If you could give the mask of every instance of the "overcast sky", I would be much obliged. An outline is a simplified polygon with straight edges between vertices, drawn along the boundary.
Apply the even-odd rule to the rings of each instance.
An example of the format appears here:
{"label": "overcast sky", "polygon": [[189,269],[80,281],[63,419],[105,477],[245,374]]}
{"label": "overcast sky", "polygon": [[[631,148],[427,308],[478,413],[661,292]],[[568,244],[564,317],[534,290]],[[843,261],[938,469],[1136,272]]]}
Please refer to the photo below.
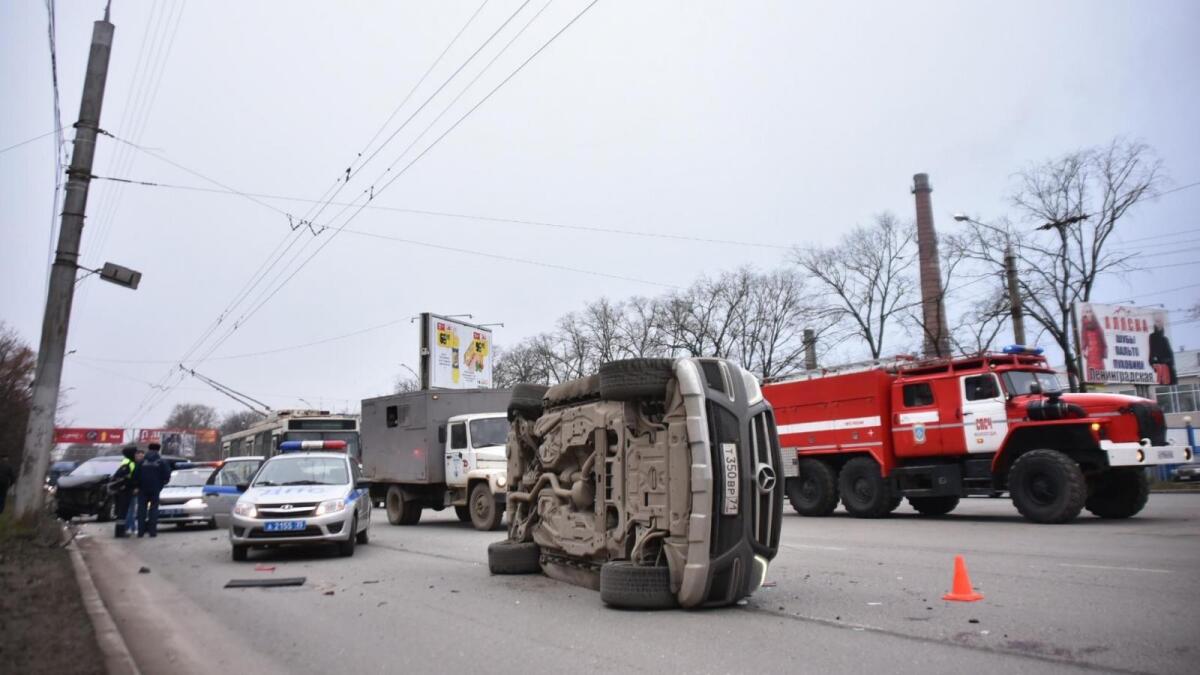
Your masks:
{"label": "overcast sky", "polygon": [[[360,398],[386,393],[402,366],[417,366],[417,313],[471,313],[479,322],[503,322],[494,337],[501,346],[550,328],[556,318],[594,298],[657,294],[706,274],[750,264],[765,269],[787,264],[786,245],[827,243],[884,210],[912,219],[911,175],[929,172],[938,231],[953,231],[956,210],[989,220],[1011,215],[1012,174],[1030,163],[1125,135],[1156,147],[1174,187],[1200,181],[1199,3],[1181,2],[599,2],[385,190],[388,181],[585,7],[582,0],[554,0],[403,158],[401,154],[544,4],[531,0],[482,52],[343,188],[336,201],[349,201],[375,185],[374,206],[767,244],[771,247],[685,241],[374,209],[361,210],[340,234],[294,235],[279,282],[321,245],[325,247],[195,369],[277,407],[357,409]],[[345,171],[480,5],[480,1],[404,3],[114,2],[115,39],[101,127],[170,161],[101,138],[95,174],[173,185],[215,188],[211,180],[244,192],[317,201]],[[190,377],[148,410],[138,405],[222,313],[290,232],[286,212],[300,219],[312,206],[305,202],[94,181],[81,260],[92,267],[111,260],[145,273],[137,292],[88,280],[76,295],[65,378],[73,424],[159,426],[175,402],[197,401],[232,410],[233,403]],[[55,173],[52,136],[0,154],[0,318],[36,346],[42,320]],[[1200,188],[1181,190],[1139,207],[1116,235],[1162,270],[1106,279],[1092,299],[1185,308],[1199,297],[1198,288],[1162,292],[1200,281],[1195,269]],[[0,5],[0,149],[54,129],[46,8],[39,0],[14,0]],[[74,0],[57,5],[57,57],[63,121],[69,128],[77,116],[92,23],[104,13],[102,0]],[[520,0],[490,0],[372,145],[379,145],[522,5]],[[1174,345],[1200,347],[1200,324],[1174,312]],[[258,298],[258,287],[205,344],[213,345]],[[353,213],[331,205],[315,221],[337,227]],[[349,338],[248,357],[358,331]]]}

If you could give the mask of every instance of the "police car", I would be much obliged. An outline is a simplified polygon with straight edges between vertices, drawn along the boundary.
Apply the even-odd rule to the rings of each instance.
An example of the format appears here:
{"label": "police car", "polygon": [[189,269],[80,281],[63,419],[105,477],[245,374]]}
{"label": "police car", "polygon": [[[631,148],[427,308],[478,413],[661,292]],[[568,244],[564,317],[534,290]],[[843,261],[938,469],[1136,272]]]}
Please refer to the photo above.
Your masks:
{"label": "police car", "polygon": [[248,488],[237,500],[230,516],[230,537],[233,561],[245,561],[252,546],[334,543],[342,556],[352,556],[356,544],[368,544],[372,504],[358,463],[345,453],[346,442],[327,440],[322,441],[289,441],[279,444],[281,453],[267,460],[256,473]]}

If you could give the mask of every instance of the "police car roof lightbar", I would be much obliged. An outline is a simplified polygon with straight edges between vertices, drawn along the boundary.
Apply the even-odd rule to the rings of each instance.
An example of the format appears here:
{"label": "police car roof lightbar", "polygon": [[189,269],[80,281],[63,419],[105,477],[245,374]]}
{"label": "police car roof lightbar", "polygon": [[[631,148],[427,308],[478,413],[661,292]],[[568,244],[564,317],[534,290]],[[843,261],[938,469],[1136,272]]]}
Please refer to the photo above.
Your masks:
{"label": "police car roof lightbar", "polygon": [[1025,355],[1042,355],[1044,351],[1043,348],[1034,346],[1018,345],[1017,344],[1005,346],[1002,351],[1006,354]]}
{"label": "police car roof lightbar", "polygon": [[285,441],[280,444],[279,448],[281,452],[286,452],[322,450],[346,450],[346,441],[340,440],[311,440],[309,441]]}

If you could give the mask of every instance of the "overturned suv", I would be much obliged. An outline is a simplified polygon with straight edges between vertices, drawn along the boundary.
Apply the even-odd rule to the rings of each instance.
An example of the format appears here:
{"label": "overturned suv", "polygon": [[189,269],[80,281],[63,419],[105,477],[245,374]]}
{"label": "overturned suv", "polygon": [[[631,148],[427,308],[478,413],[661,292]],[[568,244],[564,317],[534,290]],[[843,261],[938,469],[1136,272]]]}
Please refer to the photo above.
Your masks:
{"label": "overturned suv", "polygon": [[772,411],[753,376],[729,360],[702,358],[675,359],[631,359],[603,364],[598,374],[549,387],[525,384],[515,387],[509,408],[507,517],[509,537],[488,547],[489,568],[494,575],[543,572],[550,577],[599,590],[604,603],[629,609],[729,605],[759,589],[778,547],[783,486],[776,476],[782,460]]}

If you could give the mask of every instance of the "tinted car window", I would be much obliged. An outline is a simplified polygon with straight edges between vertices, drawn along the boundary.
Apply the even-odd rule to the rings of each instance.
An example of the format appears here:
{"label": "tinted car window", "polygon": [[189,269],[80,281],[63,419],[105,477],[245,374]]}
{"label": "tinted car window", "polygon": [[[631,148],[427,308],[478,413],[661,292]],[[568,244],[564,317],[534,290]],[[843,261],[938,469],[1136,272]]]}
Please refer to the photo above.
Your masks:
{"label": "tinted car window", "polygon": [[239,461],[226,463],[218,472],[215,477],[214,484],[219,485],[234,486],[248,483],[260,464],[258,461]]}
{"label": "tinted car window", "polygon": [[996,380],[991,374],[969,377],[964,381],[966,399],[969,401],[976,400],[992,399],[999,396],[999,389]]}
{"label": "tinted car window", "polygon": [[450,448],[455,450],[467,448],[467,437],[465,424],[461,423],[457,423],[450,426]]}
{"label": "tinted car window", "polygon": [[70,475],[75,476],[110,475],[115,472],[119,465],[122,458],[118,457],[94,458],[85,462],[75,469]]}

